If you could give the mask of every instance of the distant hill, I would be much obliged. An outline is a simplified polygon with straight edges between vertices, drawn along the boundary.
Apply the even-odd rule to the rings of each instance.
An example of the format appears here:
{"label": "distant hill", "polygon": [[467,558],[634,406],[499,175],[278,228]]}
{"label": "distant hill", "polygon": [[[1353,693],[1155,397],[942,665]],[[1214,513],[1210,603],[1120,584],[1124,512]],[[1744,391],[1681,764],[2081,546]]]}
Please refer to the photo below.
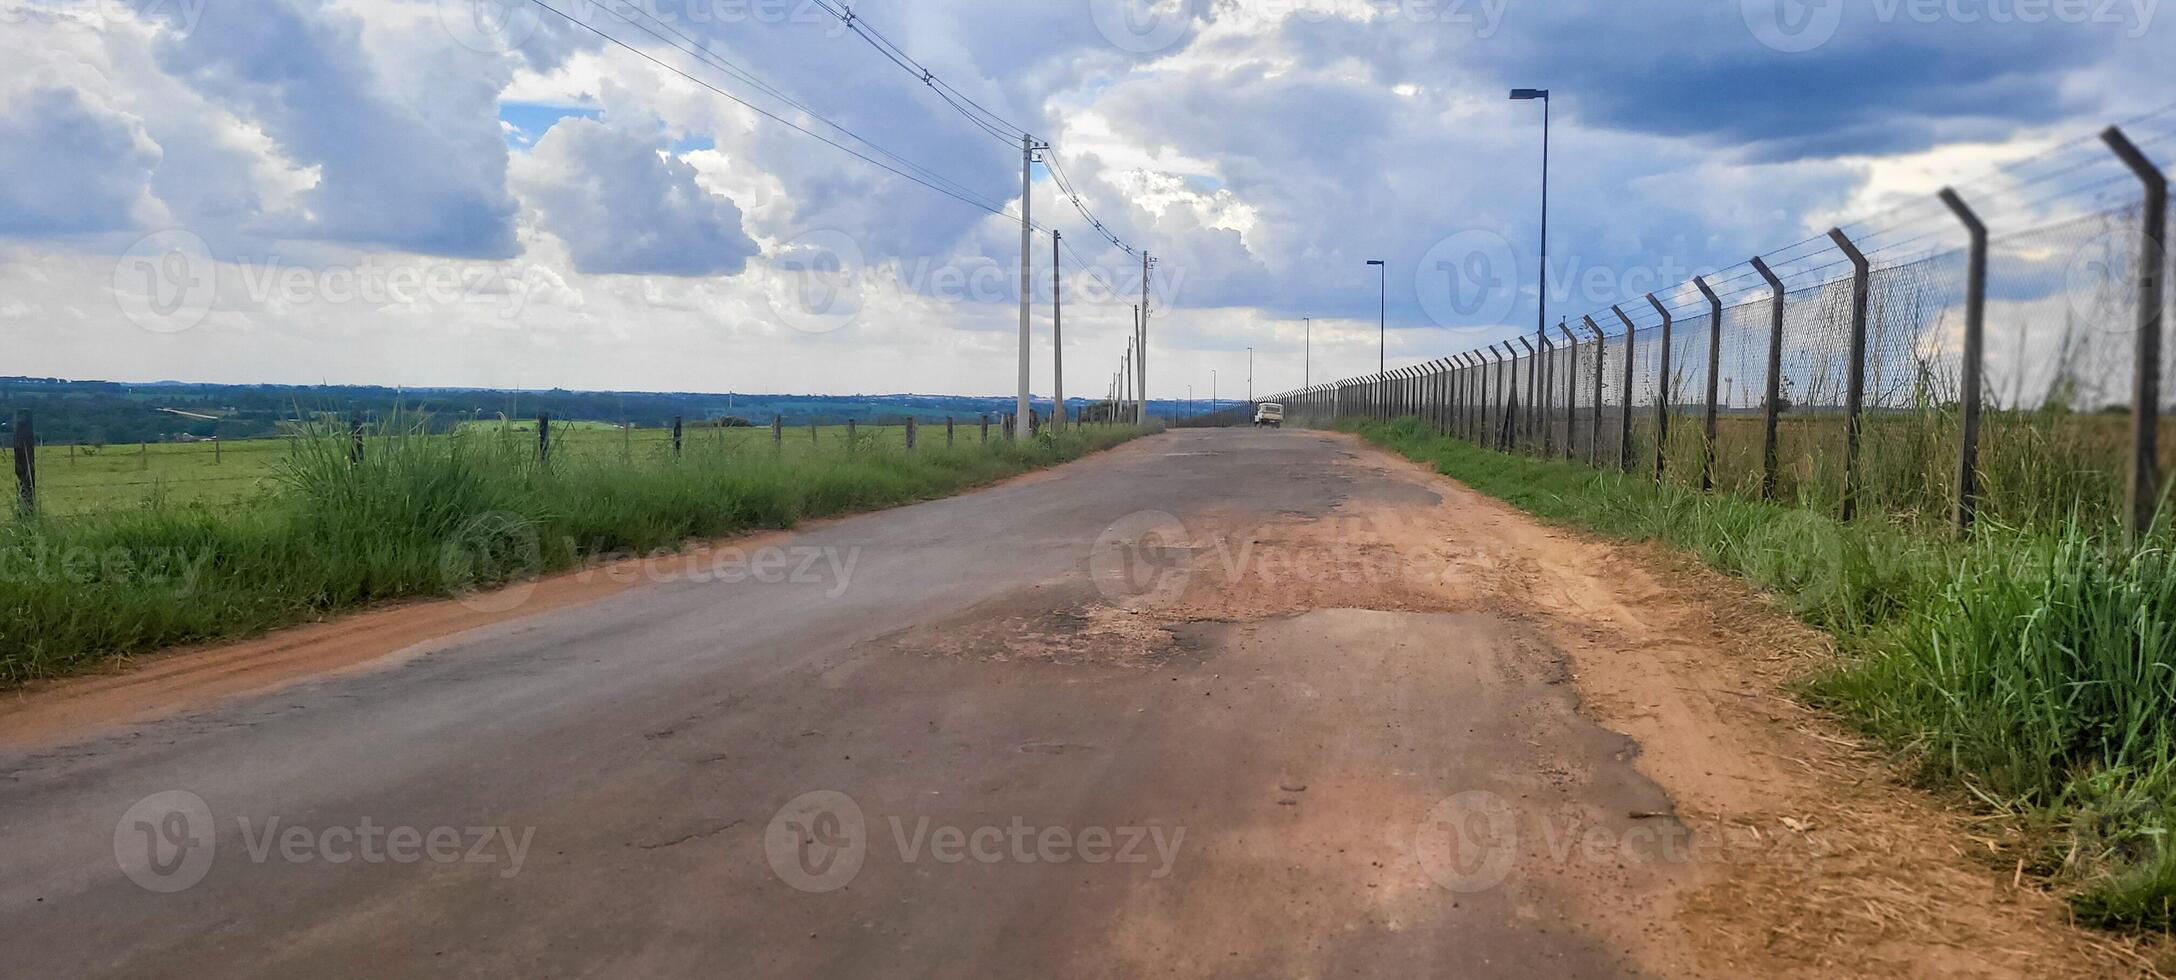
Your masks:
{"label": "distant hill", "polygon": [[[0,430],[10,428],[15,410],[31,409],[41,443],[119,444],[208,438],[241,439],[277,435],[285,424],[304,418],[343,418],[355,414],[374,421],[400,413],[422,417],[431,428],[444,430],[467,421],[486,419],[532,419],[542,411],[559,420],[664,427],[677,415],[693,426],[734,416],[762,426],[778,415],[791,425],[836,424],[852,419],[866,423],[897,422],[909,416],[932,422],[951,416],[964,421],[986,412],[996,415],[1012,410],[1013,398],[915,394],[842,395],[660,392],[518,391],[469,388],[395,388],[367,386],[222,385],[175,382],[129,383],[41,378],[0,377]],[[1184,402],[1155,401],[1151,413],[1172,418],[1188,410]],[[1033,400],[1039,412],[1051,410],[1048,397]],[[1069,411],[1077,412],[1088,400],[1068,399]],[[1207,411],[1206,402],[1198,402],[1193,411]]]}

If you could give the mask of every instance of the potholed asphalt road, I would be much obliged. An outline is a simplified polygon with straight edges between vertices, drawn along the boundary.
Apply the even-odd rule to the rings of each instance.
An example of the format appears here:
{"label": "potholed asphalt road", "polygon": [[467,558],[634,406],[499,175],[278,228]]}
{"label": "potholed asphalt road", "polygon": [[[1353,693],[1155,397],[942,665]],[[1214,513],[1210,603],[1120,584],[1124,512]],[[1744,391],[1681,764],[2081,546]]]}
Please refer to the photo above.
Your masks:
{"label": "potholed asphalt road", "polygon": [[1641,973],[1614,912],[1669,882],[1570,856],[1534,814],[1583,815],[1603,826],[1669,810],[1669,800],[1630,766],[1637,747],[1581,718],[1560,656],[1516,619],[1483,609],[1371,608],[1363,587],[1330,608],[1290,607],[1289,581],[1233,562],[1229,529],[1319,528],[1351,509],[1433,506],[1427,487],[1359,466],[1357,444],[1320,433],[1177,431],[988,491],[838,521],[778,540],[750,566],[715,567],[454,638],[424,656],[55,744],[0,750],[0,975],[113,976],[1607,976]]}

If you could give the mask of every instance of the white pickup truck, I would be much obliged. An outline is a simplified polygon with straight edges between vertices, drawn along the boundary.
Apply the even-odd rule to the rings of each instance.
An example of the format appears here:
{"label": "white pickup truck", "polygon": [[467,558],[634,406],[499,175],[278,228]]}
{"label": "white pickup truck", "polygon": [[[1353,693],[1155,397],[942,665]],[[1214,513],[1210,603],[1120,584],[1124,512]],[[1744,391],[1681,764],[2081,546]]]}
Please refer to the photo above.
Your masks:
{"label": "white pickup truck", "polygon": [[1278,403],[1262,403],[1257,406],[1253,421],[1255,428],[1263,427],[1280,428],[1284,415],[1284,410],[1282,405]]}

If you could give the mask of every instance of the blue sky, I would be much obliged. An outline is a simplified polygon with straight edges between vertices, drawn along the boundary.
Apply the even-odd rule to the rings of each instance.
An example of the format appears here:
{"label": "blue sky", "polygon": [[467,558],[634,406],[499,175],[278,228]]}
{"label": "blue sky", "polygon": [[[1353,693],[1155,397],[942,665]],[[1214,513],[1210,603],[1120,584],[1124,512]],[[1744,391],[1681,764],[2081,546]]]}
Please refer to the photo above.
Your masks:
{"label": "blue sky", "polygon": [[[1014,356],[1018,226],[786,128],[553,15],[499,0],[176,0],[127,8],[75,0],[0,3],[0,328],[16,372],[91,377],[688,389],[1004,391]],[[1376,276],[1364,259],[1387,260],[1393,364],[1442,356],[1532,324],[1538,245],[1540,107],[1503,98],[1513,85],[1552,89],[1551,260],[1565,314],[1605,305],[1648,278],[1725,266],[2162,105],[2175,30],[2155,0],[1706,0],[1702,2],[1255,0],[1059,0],[1040,2],[871,0],[854,8],[895,43],[995,114],[1046,139],[1087,204],[1115,233],[1160,255],[1156,383],[1240,372],[1251,345],[1266,386],[1298,380],[1301,317],[1313,317],[1317,379],[1373,365]],[[1018,207],[1019,153],[962,118],[880,53],[813,9],[653,0],[670,38],[701,43],[729,68],[703,62],[592,3],[553,4],[682,71],[883,160],[889,151],[994,207]],[[1065,233],[1086,268],[1067,280],[1070,389],[1099,391],[1124,342],[1137,273],[1127,255],[1103,246],[1038,166],[1033,212]],[[1450,251],[1498,284],[1489,302],[1448,304],[1441,263]],[[137,281],[148,255],[198,259],[188,282]],[[1038,240],[1032,286],[1047,294],[1048,240]]]}

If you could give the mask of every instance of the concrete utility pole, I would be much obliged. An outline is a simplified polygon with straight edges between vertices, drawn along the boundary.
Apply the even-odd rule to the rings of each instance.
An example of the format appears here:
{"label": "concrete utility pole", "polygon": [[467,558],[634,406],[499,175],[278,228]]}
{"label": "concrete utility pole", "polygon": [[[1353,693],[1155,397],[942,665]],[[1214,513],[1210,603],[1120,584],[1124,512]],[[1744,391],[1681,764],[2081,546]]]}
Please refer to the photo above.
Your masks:
{"label": "concrete utility pole", "polygon": [[1032,190],[1031,175],[1034,147],[1033,136],[1023,135],[1022,144],[1023,151],[1021,213],[1021,258],[1019,322],[1018,387],[1013,437],[1018,440],[1026,437],[1030,418],[1030,345],[1031,341],[1029,284],[1032,237],[1030,214]]}
{"label": "concrete utility pole", "polygon": [[1148,339],[1147,329],[1150,316],[1150,278],[1154,262],[1145,249],[1143,253],[1142,302],[1140,308],[1139,333],[1142,356],[1137,366],[1140,374],[1139,403],[1139,421],[1145,426],[1147,416],[1148,404],[1146,372],[1146,350]]}
{"label": "concrete utility pole", "polygon": [[1053,325],[1054,399],[1053,430],[1062,429],[1066,424],[1065,399],[1063,379],[1064,373],[1062,354],[1062,274],[1060,268],[1060,244],[1062,240],[1060,232],[1052,230],[1053,248]]}

